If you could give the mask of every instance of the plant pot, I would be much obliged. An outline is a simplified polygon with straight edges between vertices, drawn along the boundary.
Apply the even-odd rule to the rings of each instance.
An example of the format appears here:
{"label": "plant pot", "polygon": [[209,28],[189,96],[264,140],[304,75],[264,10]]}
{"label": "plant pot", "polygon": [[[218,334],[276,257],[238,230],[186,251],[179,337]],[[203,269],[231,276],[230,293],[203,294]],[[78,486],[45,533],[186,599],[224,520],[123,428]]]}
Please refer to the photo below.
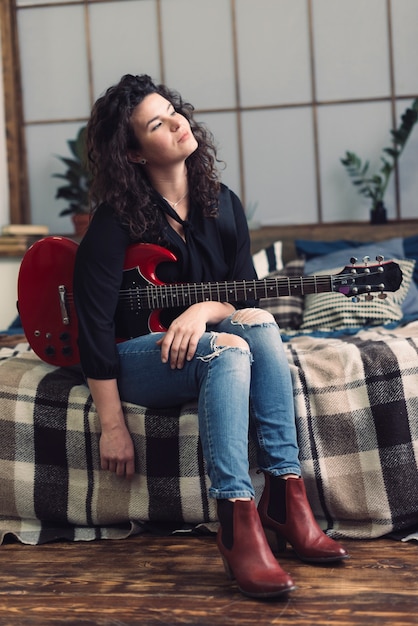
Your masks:
{"label": "plant pot", "polygon": [[90,219],[90,214],[85,214],[79,213],[81,214],[75,214],[71,217],[74,227],[76,237],[82,238],[86,232],[89,225]]}
{"label": "plant pot", "polygon": [[373,224],[382,224],[387,223],[387,212],[383,202],[378,202],[376,206],[371,209],[370,214],[370,222]]}

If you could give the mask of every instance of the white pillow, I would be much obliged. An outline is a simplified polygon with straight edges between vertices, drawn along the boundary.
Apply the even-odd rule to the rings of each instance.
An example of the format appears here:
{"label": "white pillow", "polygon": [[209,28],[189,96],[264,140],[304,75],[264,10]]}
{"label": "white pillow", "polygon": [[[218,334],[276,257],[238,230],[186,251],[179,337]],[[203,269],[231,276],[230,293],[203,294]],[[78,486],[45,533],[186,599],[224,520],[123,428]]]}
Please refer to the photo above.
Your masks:
{"label": "white pillow", "polygon": [[253,255],[253,262],[258,278],[261,279],[265,278],[269,274],[283,268],[282,253],[282,241],[277,241],[266,248],[261,250]]}

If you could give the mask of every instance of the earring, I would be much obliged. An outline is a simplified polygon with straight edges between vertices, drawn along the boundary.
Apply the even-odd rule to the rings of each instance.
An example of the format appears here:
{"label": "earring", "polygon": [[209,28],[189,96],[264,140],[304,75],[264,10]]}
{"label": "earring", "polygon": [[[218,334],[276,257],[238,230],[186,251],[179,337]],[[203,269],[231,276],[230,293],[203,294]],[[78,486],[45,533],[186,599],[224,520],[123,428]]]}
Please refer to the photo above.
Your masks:
{"label": "earring", "polygon": [[141,158],[143,159],[140,159],[139,163],[142,165],[145,165],[147,162],[145,158]]}

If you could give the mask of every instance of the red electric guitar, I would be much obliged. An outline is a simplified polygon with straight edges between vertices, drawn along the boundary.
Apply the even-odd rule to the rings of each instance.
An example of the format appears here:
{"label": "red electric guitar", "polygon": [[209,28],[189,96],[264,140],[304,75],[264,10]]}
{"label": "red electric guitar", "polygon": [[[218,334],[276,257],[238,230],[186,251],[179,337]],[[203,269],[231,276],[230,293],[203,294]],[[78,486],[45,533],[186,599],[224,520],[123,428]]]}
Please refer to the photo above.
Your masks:
{"label": "red electric guitar", "polygon": [[[293,295],[303,295],[330,292],[337,292],[356,298],[361,293],[396,291],[402,282],[402,271],[396,263],[380,259],[377,264],[358,266],[348,265],[337,275],[320,276],[284,277],[269,277],[265,279],[227,282],[164,284],[158,279],[156,271],[160,262],[176,262],[176,256],[170,251],[154,244],[136,244],[129,247],[125,259],[123,280],[115,319],[116,336],[121,340],[165,329],[160,319],[161,309],[188,306],[196,302],[209,301],[232,302]],[[18,279],[18,306],[23,328],[30,346],[41,359],[50,364],[61,366],[71,366],[80,362],[77,342],[78,326],[73,297],[73,271],[78,244],[68,238],[58,237],[47,237],[33,244],[27,251],[22,261]]]}

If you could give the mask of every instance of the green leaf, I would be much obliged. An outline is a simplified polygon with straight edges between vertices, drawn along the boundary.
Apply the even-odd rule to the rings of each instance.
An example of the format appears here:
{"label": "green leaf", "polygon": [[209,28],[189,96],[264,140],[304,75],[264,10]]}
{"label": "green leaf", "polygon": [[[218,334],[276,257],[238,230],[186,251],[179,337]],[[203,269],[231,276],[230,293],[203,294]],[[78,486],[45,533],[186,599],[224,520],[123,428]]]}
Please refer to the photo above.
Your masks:
{"label": "green leaf", "polygon": [[380,171],[387,179],[389,177],[393,169],[393,165],[384,159],[382,157],[383,165],[383,166]]}

